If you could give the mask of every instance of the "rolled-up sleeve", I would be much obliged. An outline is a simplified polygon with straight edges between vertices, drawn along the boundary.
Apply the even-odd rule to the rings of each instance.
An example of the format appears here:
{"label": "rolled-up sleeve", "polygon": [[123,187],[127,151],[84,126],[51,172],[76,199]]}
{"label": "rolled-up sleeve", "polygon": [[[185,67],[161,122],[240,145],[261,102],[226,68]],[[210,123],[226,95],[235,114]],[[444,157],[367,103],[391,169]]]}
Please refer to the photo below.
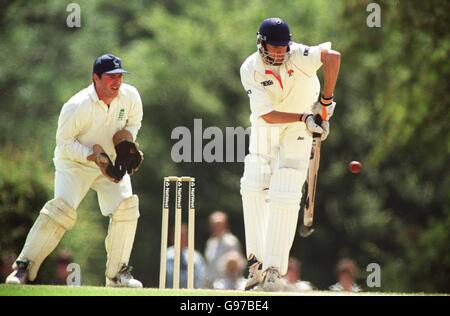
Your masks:
{"label": "rolled-up sleeve", "polygon": [[241,81],[243,86],[249,98],[250,102],[250,107],[252,114],[257,116],[261,116],[270,112],[274,110],[272,102],[265,89],[261,86],[259,82],[256,82],[253,76],[253,73],[248,70],[244,64],[240,69]]}
{"label": "rolled-up sleeve", "polygon": [[62,156],[68,159],[80,162],[87,162],[87,156],[93,153],[92,147],[83,145],[76,139],[83,127],[83,115],[79,105],[75,104],[65,104],[60,114],[58,121],[58,126],[56,136],[56,146]]}
{"label": "rolled-up sleeve", "polygon": [[143,116],[143,107],[141,98],[138,91],[135,89],[133,89],[132,98],[132,102],[129,114],[128,113],[127,123],[125,127],[125,129],[131,133],[134,141],[136,140],[139,129],[140,130],[142,122]]}
{"label": "rolled-up sleeve", "polygon": [[318,45],[314,46],[294,45],[294,58],[299,58],[301,67],[305,71],[310,75],[314,74],[322,65],[321,56],[321,52],[324,50],[331,50],[331,42],[326,42]]}

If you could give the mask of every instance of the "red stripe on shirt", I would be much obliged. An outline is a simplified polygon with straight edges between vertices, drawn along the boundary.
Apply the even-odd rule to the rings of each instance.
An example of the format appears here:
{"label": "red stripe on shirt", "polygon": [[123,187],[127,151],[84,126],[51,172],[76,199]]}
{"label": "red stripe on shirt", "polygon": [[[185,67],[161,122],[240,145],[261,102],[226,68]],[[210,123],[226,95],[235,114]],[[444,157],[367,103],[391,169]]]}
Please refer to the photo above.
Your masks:
{"label": "red stripe on shirt", "polygon": [[266,68],[265,72],[266,76],[268,74],[272,75],[276,78],[279,83],[281,88],[283,89],[283,86],[282,81],[280,76],[275,73],[271,70],[267,70]]}

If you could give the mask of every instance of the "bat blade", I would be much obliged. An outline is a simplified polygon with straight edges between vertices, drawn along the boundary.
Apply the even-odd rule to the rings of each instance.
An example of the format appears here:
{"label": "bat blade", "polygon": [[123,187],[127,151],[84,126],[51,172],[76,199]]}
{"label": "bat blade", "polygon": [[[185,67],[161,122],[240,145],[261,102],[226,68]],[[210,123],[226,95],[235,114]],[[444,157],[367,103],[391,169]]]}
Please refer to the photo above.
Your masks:
{"label": "bat blade", "polygon": [[303,237],[307,237],[312,234],[314,230],[312,227],[313,223],[315,200],[316,190],[320,160],[320,156],[321,140],[320,136],[315,135],[313,139],[312,149],[308,171],[308,176],[307,180],[308,184],[307,196],[305,205],[304,210],[303,219],[303,223],[299,230],[299,234]]}

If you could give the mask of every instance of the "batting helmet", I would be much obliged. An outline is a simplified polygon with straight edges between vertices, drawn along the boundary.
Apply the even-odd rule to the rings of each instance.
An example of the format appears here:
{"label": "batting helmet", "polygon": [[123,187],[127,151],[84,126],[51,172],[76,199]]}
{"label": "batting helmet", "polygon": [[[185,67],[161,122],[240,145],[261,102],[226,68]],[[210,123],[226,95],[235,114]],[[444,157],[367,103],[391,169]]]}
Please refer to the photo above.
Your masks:
{"label": "batting helmet", "polygon": [[279,18],[268,18],[262,22],[257,33],[258,38],[256,39],[261,43],[267,43],[271,45],[278,46],[288,46],[292,44],[291,35],[288,24],[283,20]]}
{"label": "batting helmet", "polygon": [[[260,54],[265,63],[271,65],[280,65],[288,60],[290,56],[290,45],[292,44],[291,35],[288,24],[283,20],[279,18],[269,18],[264,20],[260,26],[259,30],[257,33],[257,47]],[[266,47],[266,44],[269,44],[273,46],[287,46],[287,50],[286,53],[280,54],[269,53]]]}

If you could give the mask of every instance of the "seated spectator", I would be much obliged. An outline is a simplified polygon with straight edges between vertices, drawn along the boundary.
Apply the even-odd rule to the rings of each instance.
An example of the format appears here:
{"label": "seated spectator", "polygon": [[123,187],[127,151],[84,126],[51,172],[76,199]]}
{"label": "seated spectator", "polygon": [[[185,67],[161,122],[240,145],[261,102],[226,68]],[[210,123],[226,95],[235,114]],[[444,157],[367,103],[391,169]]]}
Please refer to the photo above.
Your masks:
{"label": "seated spectator", "polygon": [[[188,270],[188,227],[186,224],[182,224],[181,229],[181,235],[180,246],[181,250],[180,263],[180,288],[187,288]],[[194,250],[194,288],[201,288],[204,281],[205,270],[205,266],[204,259],[198,251]],[[166,288],[173,288],[174,257],[175,252],[174,250],[174,246],[170,246],[167,251],[167,258],[166,281]],[[171,236],[175,236],[172,233]]]}
{"label": "seated spectator", "polygon": [[223,256],[230,251],[236,251],[241,253],[241,246],[239,240],[229,231],[228,222],[228,217],[223,211],[216,211],[209,216],[209,226],[211,235],[209,239],[207,240],[205,250],[205,257],[207,266],[206,269],[206,273],[205,288],[213,288],[214,281],[226,277],[219,268],[219,263],[222,257]]}
{"label": "seated spectator", "polygon": [[332,291],[339,291],[360,292],[361,288],[355,283],[355,279],[357,271],[357,267],[353,260],[347,258],[343,258],[345,259],[340,260],[337,266],[337,274],[338,282],[328,288]]}
{"label": "seated spectator", "polygon": [[221,258],[219,263],[220,271],[223,273],[224,277],[220,279],[215,280],[213,284],[214,289],[229,290],[244,290],[245,286],[246,280],[243,276],[243,272],[246,266],[246,261],[242,255],[237,251],[230,251]]}
{"label": "seated spectator", "polygon": [[291,256],[289,259],[287,273],[285,277],[286,281],[286,290],[295,292],[302,291],[311,291],[315,289],[310,282],[304,281],[301,280],[301,262],[297,259]]}
{"label": "seated spectator", "polygon": [[5,251],[5,252],[1,254],[0,261],[0,282],[4,282],[5,281],[7,276],[13,271],[12,266],[14,263],[17,256],[17,255],[12,252]]}
{"label": "seated spectator", "polygon": [[61,250],[58,254],[57,258],[56,259],[56,266],[55,277],[53,281],[50,283],[57,285],[67,285],[67,279],[69,275],[70,271],[67,271],[67,266],[71,263],[73,263],[73,257],[70,251],[66,250]]}

